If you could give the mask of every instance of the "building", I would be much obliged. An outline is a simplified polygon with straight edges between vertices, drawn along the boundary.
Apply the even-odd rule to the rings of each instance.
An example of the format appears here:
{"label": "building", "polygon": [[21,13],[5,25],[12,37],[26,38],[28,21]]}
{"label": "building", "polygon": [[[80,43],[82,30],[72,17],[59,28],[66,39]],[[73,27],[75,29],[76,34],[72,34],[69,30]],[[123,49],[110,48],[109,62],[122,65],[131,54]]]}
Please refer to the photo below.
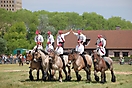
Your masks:
{"label": "building", "polygon": [[[104,36],[107,41],[106,50],[107,53],[106,54],[107,56],[112,57],[118,57],[125,56],[130,57],[131,54],[132,56],[132,30],[82,30],[82,33],[86,35],[88,39],[89,38],[90,40],[89,45],[85,47],[85,51],[91,52],[91,51],[96,49],[96,45],[95,44],[97,39],[97,35],[100,34]],[[67,50],[75,48],[75,47],[77,44],[77,40],[76,36],[72,33],[71,33],[65,37],[66,41],[65,42],[64,49]],[[68,31],[63,31],[64,33]],[[76,31],[75,31],[73,32],[78,32]]]}
{"label": "building", "polygon": [[12,12],[22,9],[22,0],[0,0],[0,8],[4,8],[9,11],[14,11]]}

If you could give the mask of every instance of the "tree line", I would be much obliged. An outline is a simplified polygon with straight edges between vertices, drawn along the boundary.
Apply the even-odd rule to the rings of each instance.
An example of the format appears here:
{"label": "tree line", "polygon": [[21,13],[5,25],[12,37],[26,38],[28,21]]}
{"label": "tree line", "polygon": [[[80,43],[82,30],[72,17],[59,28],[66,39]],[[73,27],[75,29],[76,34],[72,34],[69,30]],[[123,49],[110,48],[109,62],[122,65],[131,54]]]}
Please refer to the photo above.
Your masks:
{"label": "tree line", "polygon": [[67,30],[71,29],[76,30],[80,29],[85,30],[115,30],[116,26],[120,26],[121,28],[121,30],[131,30],[132,28],[132,24],[131,22],[121,18],[122,17],[112,17],[108,19],[106,19],[102,16],[94,12],[88,13],[89,12],[85,12],[81,15],[77,13],[73,12],[50,12],[43,10],[39,11],[35,11],[33,12],[29,10],[23,9],[19,10],[15,12],[8,11],[4,9],[1,8],[0,11],[0,54],[6,53],[7,54],[11,54],[15,48],[21,48],[32,49],[35,45],[34,38],[36,29],[38,29],[40,30],[43,37],[44,37],[45,43],[46,41],[47,31],[50,30],[54,36],[57,34],[58,30]]}

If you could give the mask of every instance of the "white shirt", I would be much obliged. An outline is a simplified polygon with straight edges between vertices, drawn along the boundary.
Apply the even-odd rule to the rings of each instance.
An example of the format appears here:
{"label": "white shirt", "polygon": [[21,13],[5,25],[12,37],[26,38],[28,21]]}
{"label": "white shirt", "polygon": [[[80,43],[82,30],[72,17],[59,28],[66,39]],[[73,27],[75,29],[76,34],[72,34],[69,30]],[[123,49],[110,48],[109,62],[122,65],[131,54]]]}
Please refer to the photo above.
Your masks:
{"label": "white shirt", "polygon": [[97,39],[97,47],[99,47],[98,44],[101,43],[102,43],[104,48],[106,45],[106,40],[103,38],[99,38],[101,39]]}
{"label": "white shirt", "polygon": [[[43,49],[42,45],[38,45],[38,50],[39,49]],[[37,44],[35,47],[34,45],[33,52],[36,50],[37,46]]]}
{"label": "white shirt", "polygon": [[55,51],[60,55],[61,54],[63,54],[63,48],[61,47],[56,47]]}
{"label": "white shirt", "polygon": [[66,32],[68,33],[62,34],[60,36],[60,33],[57,37],[57,44],[58,46],[59,42],[65,42],[65,38],[63,38],[71,32]]}
{"label": "white shirt", "polygon": [[100,47],[102,48],[99,48],[98,52],[100,56],[102,56],[106,54],[106,51],[104,47]]}
{"label": "white shirt", "polygon": [[48,53],[51,49],[54,50],[54,49],[52,45],[53,44],[48,44],[50,45],[46,45],[45,51]]}
{"label": "white shirt", "polygon": [[84,52],[84,47],[80,42],[80,45],[77,45],[75,49],[77,51],[81,54]]}
{"label": "white shirt", "polygon": [[43,42],[44,40],[42,35],[36,35],[35,38],[35,42]]}
{"label": "white shirt", "polygon": [[73,34],[77,36],[77,39],[82,41],[85,42],[86,40],[86,36],[84,34],[80,34],[80,35],[77,33],[73,32]]}
{"label": "white shirt", "polygon": [[51,45],[54,41],[54,39],[53,34],[52,36],[51,34],[47,36],[47,42],[51,42]]}

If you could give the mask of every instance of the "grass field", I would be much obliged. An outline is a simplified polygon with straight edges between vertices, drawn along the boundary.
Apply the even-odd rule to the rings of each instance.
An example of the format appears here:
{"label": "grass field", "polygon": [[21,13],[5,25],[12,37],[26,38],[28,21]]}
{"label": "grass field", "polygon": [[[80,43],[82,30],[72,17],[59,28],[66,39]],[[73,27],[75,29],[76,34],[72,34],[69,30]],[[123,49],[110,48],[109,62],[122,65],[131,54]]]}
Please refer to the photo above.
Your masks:
{"label": "grass field", "polygon": [[[103,84],[98,83],[94,80],[93,71],[91,76],[92,78],[92,82],[90,83],[86,83],[86,75],[84,71],[82,70],[80,73],[82,77],[82,80],[79,82],[76,81],[76,79],[74,71],[72,71],[72,80],[70,82],[66,82],[64,81],[61,83],[57,81],[46,81],[46,82],[39,80],[41,81],[30,81],[28,77],[29,77],[28,71],[29,71],[28,65],[24,64],[24,66],[18,66],[18,64],[0,64],[0,88],[132,88],[132,66],[130,65],[125,64],[125,65],[114,64],[114,69],[117,80],[117,82],[113,83],[110,81],[111,79],[110,71],[105,72],[107,73],[106,78],[107,76],[107,83]],[[33,71],[33,74],[36,80],[36,71]],[[63,78],[65,78],[64,75],[63,73]],[[41,74],[41,72],[39,73]],[[41,75],[40,76],[41,79]],[[56,76],[58,76],[57,74]]]}

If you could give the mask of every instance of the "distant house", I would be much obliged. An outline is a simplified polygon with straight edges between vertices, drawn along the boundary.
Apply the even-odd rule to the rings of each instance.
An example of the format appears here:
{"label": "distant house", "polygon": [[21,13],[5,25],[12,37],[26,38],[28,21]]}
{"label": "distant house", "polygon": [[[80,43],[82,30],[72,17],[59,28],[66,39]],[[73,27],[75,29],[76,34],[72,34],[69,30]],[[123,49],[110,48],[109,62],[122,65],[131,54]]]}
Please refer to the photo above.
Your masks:
{"label": "distant house", "polygon": [[[104,36],[107,41],[106,49],[107,53],[106,55],[110,57],[115,57],[126,56],[130,57],[131,54],[132,56],[132,30],[82,30],[82,33],[86,35],[88,39],[89,38],[90,40],[89,45],[85,47],[85,51],[88,51],[89,52],[96,49],[96,45],[95,44],[97,39],[97,35],[100,34]],[[77,39],[75,35],[71,32],[70,34],[65,37],[66,41],[64,47],[65,50],[71,49],[75,48],[75,47],[77,44]],[[64,33],[68,31],[63,31]],[[73,31],[76,32],[78,31]]]}

